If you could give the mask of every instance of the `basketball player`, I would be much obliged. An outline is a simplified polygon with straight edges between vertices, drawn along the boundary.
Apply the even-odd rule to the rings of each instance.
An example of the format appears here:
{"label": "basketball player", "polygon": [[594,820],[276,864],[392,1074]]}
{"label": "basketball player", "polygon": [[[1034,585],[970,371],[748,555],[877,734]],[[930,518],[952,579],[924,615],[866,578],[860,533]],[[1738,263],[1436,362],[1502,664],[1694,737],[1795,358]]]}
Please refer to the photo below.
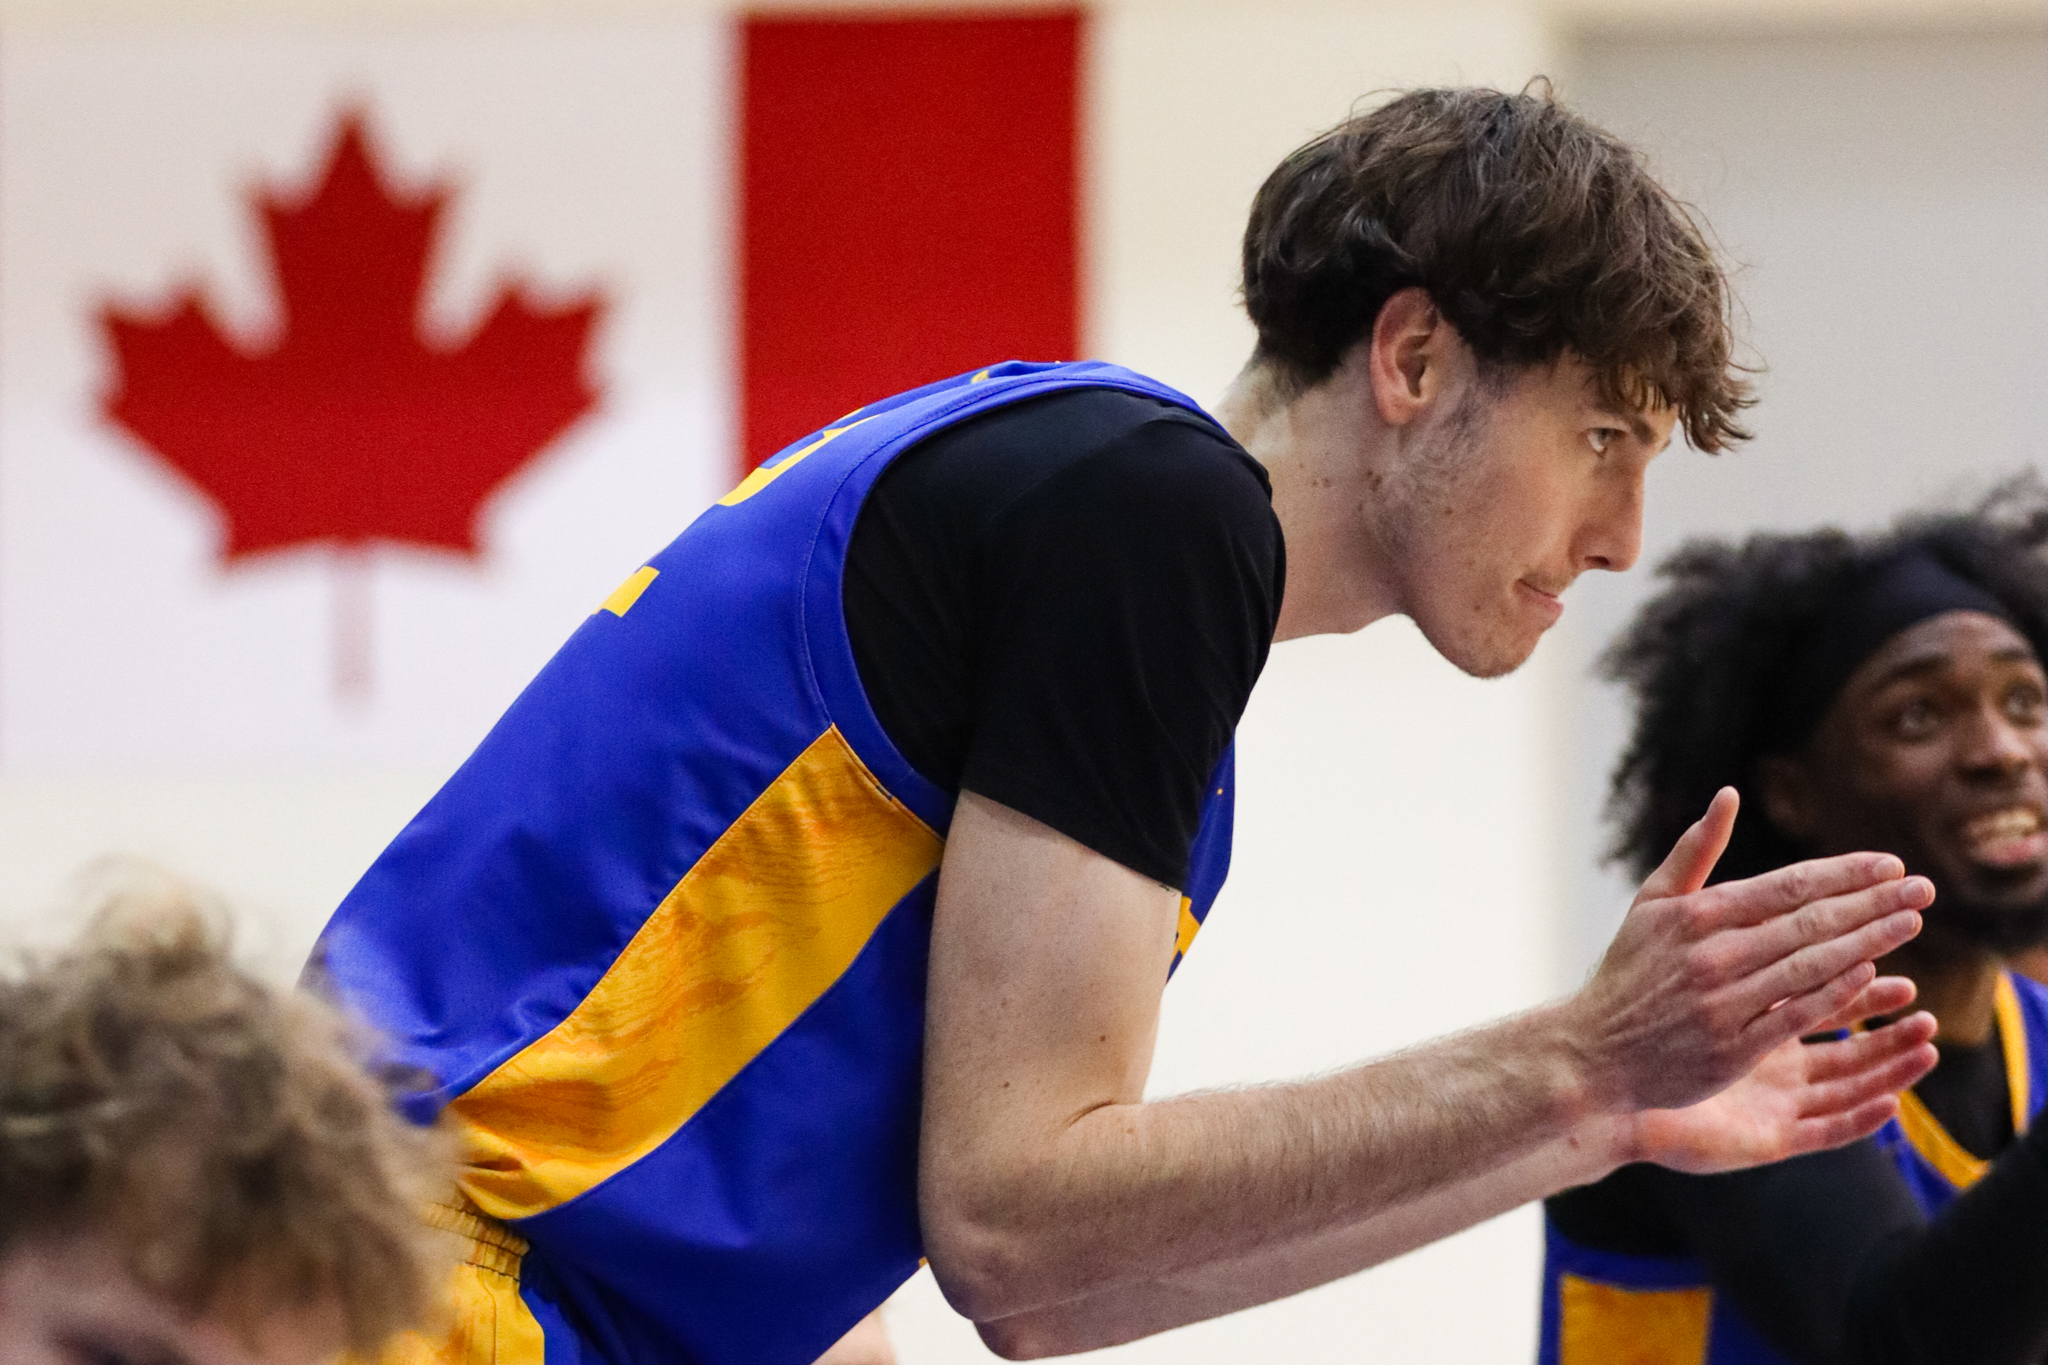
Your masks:
{"label": "basketball player", "polygon": [[1550,1365],[1632,1360],[1688,1365],[1866,1362],[2035,1365],[2048,1357],[2048,1130],[2036,1121],[2048,1097],[2048,989],[2006,969],[2004,956],[2048,937],[2048,561],[2048,497],[2035,483],[2011,486],[1976,513],[1912,519],[1890,535],[1858,539],[1834,531],[1687,546],[1662,569],[1670,583],[1608,655],[1610,675],[1632,687],[1638,704],[1635,736],[1615,779],[1622,856],[1645,868],[1688,804],[1730,782],[1751,794],[1716,875],[1736,878],[1849,847],[1889,850],[1940,888],[1923,933],[1881,965],[1916,982],[1920,1001],[1939,1017],[1941,1059],[1873,1140],[1755,1170],[1705,1177],[1634,1165],[1550,1200],[1543,1359]]}
{"label": "basketball player", "polygon": [[108,885],[88,941],[42,966],[0,981],[0,1365],[320,1365],[344,1347],[368,1354],[437,1308],[453,1244],[422,1226],[418,1213],[444,1162],[439,1143],[392,1112],[386,1092],[359,1070],[352,1042],[324,1007],[270,990],[235,968],[185,892],[126,878]]}
{"label": "basketball player", "polygon": [[1852,853],[1702,892],[1736,804],[1719,795],[1650,880],[1599,973],[1577,995],[1510,1021],[1320,1079],[1149,1103],[1142,1098],[1163,984],[1207,916],[1229,861],[1233,730],[1272,643],[1408,614],[1452,664],[1488,676],[1524,661],[1582,571],[1625,569],[1638,554],[1644,470],[1678,425],[1707,450],[1741,437],[1723,278],[1695,226],[1624,146],[1539,93],[1427,89],[1355,118],[1287,158],[1257,195],[1244,245],[1244,290],[1259,349],[1214,416],[1162,383],[1107,364],[1000,364],[874,403],[806,437],[740,483],[598,609],[344,902],[325,934],[313,971],[435,1081],[419,1108],[445,1112],[463,1142],[461,1188],[483,1226],[522,1240],[521,1298],[503,1307],[496,1361],[806,1365],[929,1259],[942,1291],[1005,1356],[1058,1354],[1131,1339],[1323,1283],[1635,1158],[1717,1170],[1836,1144],[1875,1130],[1932,1058],[1926,1017],[1803,1052],[1795,1039],[1835,1018],[1903,1009],[1911,988],[1869,965],[1913,935],[1932,889],[1888,856]]}

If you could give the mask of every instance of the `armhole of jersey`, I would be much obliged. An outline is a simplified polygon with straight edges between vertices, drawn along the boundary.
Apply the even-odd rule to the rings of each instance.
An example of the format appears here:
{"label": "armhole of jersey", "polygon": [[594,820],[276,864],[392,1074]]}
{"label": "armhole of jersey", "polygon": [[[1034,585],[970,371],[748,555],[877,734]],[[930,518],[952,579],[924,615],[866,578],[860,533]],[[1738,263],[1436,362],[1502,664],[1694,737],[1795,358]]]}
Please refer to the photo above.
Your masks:
{"label": "armhole of jersey", "polygon": [[[962,400],[942,407],[858,460],[844,473],[815,530],[803,576],[803,629],[810,680],[827,715],[855,753],[887,790],[943,837],[949,829],[953,798],[928,780],[905,759],[877,717],[859,675],[844,613],[844,574],[855,521],[876,481],[893,460],[929,435],[961,418],[963,408],[983,404],[987,386],[1003,380],[984,370],[952,391]],[[1016,383],[999,403],[985,403],[988,410],[1067,389],[1108,388],[1174,404],[1222,429],[1213,417],[1167,386],[1136,383],[1104,373],[1088,375],[1086,382],[1064,382],[1033,374]]]}

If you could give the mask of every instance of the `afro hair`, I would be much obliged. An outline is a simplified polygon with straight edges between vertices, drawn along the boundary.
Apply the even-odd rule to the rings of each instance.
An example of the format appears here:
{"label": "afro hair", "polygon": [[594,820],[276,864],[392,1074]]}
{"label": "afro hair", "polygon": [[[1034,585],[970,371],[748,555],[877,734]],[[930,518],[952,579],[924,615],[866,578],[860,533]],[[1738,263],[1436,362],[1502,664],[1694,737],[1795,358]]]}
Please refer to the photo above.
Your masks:
{"label": "afro hair", "polygon": [[[1796,647],[1872,567],[1906,550],[1923,550],[1997,598],[2040,658],[2048,658],[2048,485],[2029,473],[2007,480],[1970,510],[1911,513],[1885,532],[1859,536],[1832,528],[1801,534],[1758,533],[1739,544],[1707,539],[1689,541],[1657,568],[1664,586],[1600,658],[1599,674],[1631,692],[1635,713],[1633,733],[1612,777],[1607,813],[1615,834],[1608,856],[1647,877],[1724,784],[1748,793],[1758,761],[1769,753],[1769,705]],[[1713,879],[1725,880],[1763,873],[1802,856],[1752,801],[1745,804]]]}

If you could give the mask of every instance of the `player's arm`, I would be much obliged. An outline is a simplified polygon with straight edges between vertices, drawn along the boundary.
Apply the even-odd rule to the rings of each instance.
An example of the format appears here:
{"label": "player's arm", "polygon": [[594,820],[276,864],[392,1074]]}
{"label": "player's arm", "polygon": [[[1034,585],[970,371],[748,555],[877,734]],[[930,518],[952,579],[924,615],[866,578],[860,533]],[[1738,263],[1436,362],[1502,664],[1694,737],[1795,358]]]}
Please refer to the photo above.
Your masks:
{"label": "player's arm", "polygon": [[[1265,1303],[1384,1262],[1549,1194],[1606,1173],[1584,1143],[1569,1137],[1554,1140],[1517,1160],[1341,1228],[1265,1248],[1243,1257],[981,1325],[983,1333],[1003,1354],[1016,1357],[1064,1354],[1122,1343],[1201,1318]],[[1640,1135],[1638,1158],[1696,1162],[1709,1145],[1726,1161],[1747,1159],[1757,1138],[1805,1145],[1860,1133],[1895,1108],[1890,1097],[1925,1071],[1931,1022],[1917,1015],[1888,1027],[1817,1047],[1786,1042],[1743,1081],[1691,1110],[1658,1114]],[[1861,1000],[1845,1013],[1857,1018],[1867,1009]]]}
{"label": "player's arm", "polygon": [[[1869,961],[1910,937],[1932,889],[1887,857],[1858,855],[1802,865],[1749,882],[1699,889],[1733,821],[1730,793],[1649,883],[1595,978],[1576,997],[1518,1018],[1316,1080],[1145,1103],[1142,1098],[1178,903],[1174,894],[1026,817],[964,793],[948,840],[932,944],[920,1206],[933,1270],[954,1305],[982,1324],[1033,1322],[1032,1342],[989,1328],[996,1346],[1016,1354],[1060,1341],[1061,1304],[1077,1329],[1106,1296],[1171,1282],[1176,1305],[1145,1320],[1147,1332],[1232,1310],[1255,1274],[1268,1273],[1273,1297],[1383,1257],[1343,1235],[1405,1204],[1440,1195],[1443,1202],[1385,1227],[1385,1246],[1407,1246],[1635,1157],[1661,1129],[1640,1111],[1692,1103],[1725,1087],[1773,1049],[1852,1004],[1898,1008],[1911,990],[1899,983],[1872,988]],[[1889,1100],[1778,1125],[1775,1156],[1845,1138],[1882,1122]],[[1757,1131],[1747,1120],[1725,1136],[1752,1161]],[[1454,1196],[1445,1193],[1512,1164],[1527,1168]],[[1714,1143],[1690,1134],[1691,1160],[1710,1159]],[[1345,1250],[1305,1262],[1296,1252],[1320,1243]]]}

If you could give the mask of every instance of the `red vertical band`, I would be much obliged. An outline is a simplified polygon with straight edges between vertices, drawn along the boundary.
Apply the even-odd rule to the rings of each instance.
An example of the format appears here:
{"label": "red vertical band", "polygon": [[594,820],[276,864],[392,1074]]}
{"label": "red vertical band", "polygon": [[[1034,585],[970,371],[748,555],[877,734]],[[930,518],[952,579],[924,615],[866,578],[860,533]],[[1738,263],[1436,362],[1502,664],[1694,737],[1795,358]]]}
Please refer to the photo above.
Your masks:
{"label": "red vertical band", "polygon": [[1070,359],[1078,350],[1078,10],[1033,11],[1022,15],[971,14],[873,19],[751,17],[744,24],[742,79],[741,367],[743,468],[751,468],[790,441],[875,398],[999,359]]}

